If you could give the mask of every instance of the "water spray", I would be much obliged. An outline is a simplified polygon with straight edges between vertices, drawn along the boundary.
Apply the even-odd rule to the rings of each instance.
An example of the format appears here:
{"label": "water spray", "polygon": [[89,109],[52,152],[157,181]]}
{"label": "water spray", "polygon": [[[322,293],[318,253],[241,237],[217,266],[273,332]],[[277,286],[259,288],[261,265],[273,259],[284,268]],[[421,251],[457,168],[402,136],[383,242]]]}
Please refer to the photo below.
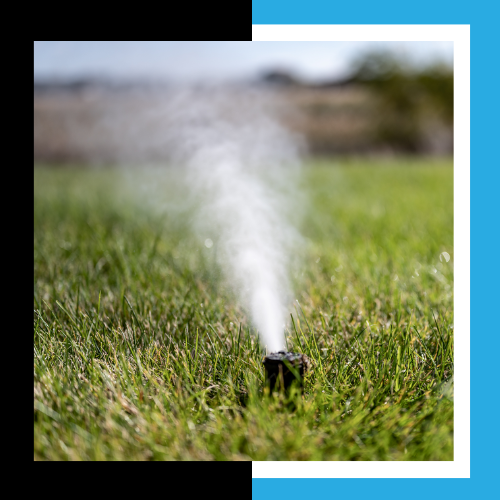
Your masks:
{"label": "water spray", "polygon": [[289,279],[290,258],[297,253],[301,240],[290,219],[297,218],[297,199],[294,178],[300,163],[296,140],[273,119],[269,106],[252,94],[240,93],[231,100],[228,93],[211,92],[207,94],[182,94],[169,114],[176,126],[171,128],[173,134],[165,139],[174,155],[173,164],[183,165],[187,185],[197,207],[192,224],[201,241],[206,241],[208,235],[216,250],[215,259],[222,272],[223,284],[231,289],[248,314],[264,346],[275,353],[286,347],[284,330],[292,295]]}

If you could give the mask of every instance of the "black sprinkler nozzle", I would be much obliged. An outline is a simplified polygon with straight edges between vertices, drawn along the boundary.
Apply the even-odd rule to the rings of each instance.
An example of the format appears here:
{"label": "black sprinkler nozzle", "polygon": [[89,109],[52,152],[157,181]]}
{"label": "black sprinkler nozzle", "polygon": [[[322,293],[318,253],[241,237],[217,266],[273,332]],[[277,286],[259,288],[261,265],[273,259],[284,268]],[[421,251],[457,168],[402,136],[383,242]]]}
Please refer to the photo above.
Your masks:
{"label": "black sprinkler nozzle", "polygon": [[266,385],[270,388],[270,392],[281,389],[287,392],[295,380],[300,391],[303,389],[303,379],[304,375],[310,368],[310,362],[307,356],[303,354],[283,351],[278,351],[265,356],[262,361],[265,369],[265,377]]}

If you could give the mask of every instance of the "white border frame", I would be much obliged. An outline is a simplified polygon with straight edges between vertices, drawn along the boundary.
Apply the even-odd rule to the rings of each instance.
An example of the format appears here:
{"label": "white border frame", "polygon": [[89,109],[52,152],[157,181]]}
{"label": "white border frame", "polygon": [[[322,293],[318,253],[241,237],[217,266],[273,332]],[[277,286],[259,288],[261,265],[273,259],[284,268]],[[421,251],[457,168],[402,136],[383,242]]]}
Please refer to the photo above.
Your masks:
{"label": "white border frame", "polygon": [[252,478],[470,478],[470,472],[470,25],[252,25],[252,41],[454,41],[454,315],[455,335],[454,358],[455,362],[454,387],[454,461],[384,462],[351,462],[347,461],[323,462],[252,462]]}

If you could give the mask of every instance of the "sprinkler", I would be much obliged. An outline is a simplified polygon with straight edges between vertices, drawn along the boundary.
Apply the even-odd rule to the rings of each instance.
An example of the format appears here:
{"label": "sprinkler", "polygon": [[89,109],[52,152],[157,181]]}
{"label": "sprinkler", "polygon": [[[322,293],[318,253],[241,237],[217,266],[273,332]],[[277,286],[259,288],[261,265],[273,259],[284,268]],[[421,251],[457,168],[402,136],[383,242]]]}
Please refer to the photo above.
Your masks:
{"label": "sprinkler", "polygon": [[310,368],[310,362],[306,355],[299,353],[288,352],[282,351],[278,351],[263,358],[263,363],[265,370],[265,376],[266,384],[270,389],[271,394],[275,388],[278,389],[282,388],[284,391],[288,391],[293,381],[297,381],[298,388],[301,392],[303,388],[303,376]]}

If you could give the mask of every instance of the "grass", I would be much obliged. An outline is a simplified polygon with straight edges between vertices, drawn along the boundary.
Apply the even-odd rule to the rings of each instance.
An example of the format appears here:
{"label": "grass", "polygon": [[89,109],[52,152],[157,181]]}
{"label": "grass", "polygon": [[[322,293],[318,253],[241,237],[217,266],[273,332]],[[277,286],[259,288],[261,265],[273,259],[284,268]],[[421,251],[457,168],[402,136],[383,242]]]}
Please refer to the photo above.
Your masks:
{"label": "grass", "polygon": [[213,250],[201,246],[188,230],[189,210],[179,210],[183,196],[173,170],[154,183],[115,170],[35,168],[34,304],[34,460],[453,460],[453,169],[450,161],[332,162],[324,160],[306,165],[302,181],[309,204],[299,224],[308,244],[300,266],[291,271],[298,301],[287,334],[288,349],[309,355],[314,368],[305,381],[304,395],[291,394],[295,407],[292,411],[284,396],[269,397],[263,393],[263,353],[245,313],[223,287],[214,266]]}

